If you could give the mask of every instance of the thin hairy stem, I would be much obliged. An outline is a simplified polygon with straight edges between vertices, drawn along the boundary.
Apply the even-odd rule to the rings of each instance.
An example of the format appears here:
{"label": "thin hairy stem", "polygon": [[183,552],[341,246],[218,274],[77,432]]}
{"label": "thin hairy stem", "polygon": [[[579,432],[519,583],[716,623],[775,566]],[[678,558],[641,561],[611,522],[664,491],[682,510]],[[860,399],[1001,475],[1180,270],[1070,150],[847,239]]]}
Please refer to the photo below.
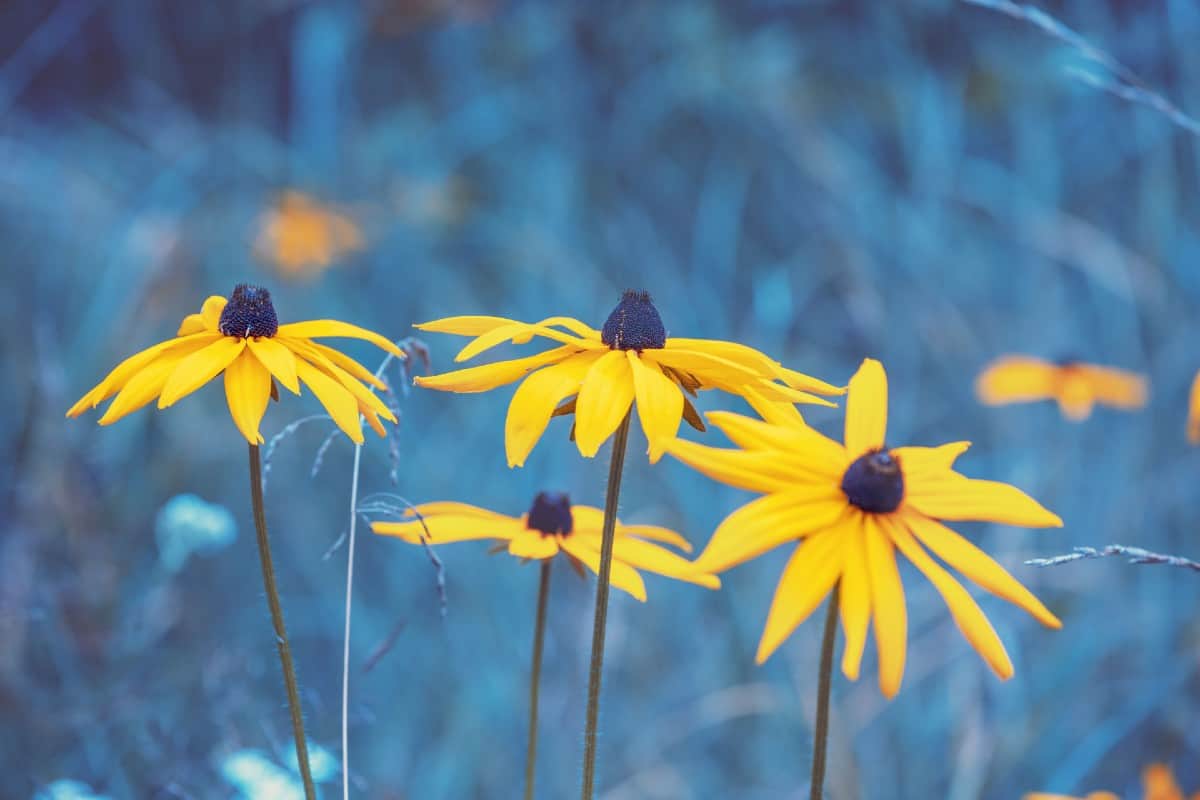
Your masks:
{"label": "thin hairy stem", "polygon": [[529,724],[525,773],[525,800],[533,800],[534,795],[538,714],[540,687],[540,677],[543,649],[551,563],[553,559],[544,559],[541,564],[534,637],[533,641],[530,686]]}
{"label": "thin hairy stem", "polygon": [[592,800],[594,795],[596,746],[600,695],[612,558],[618,502],[631,415],[630,409],[614,434],[604,513],[599,571],[597,585],[589,679],[584,744],[584,757],[581,800]]}
{"label": "thin hairy stem", "polygon": [[349,769],[348,730],[350,640],[352,608],[352,593],[354,574],[354,562],[357,516],[357,501],[362,445],[356,445],[354,454],[350,506],[350,514],[348,546],[348,558],[345,601],[341,717],[343,799],[348,800],[350,773]]}
{"label": "thin hairy stem", "polygon": [[823,796],[823,787],[826,768],[826,762],[833,655],[836,638],[839,600],[839,586],[835,585],[828,601],[827,606],[819,668],[817,705],[814,736],[810,788],[810,800],[820,800]]}
{"label": "thin hairy stem", "polygon": [[258,446],[251,444],[249,448],[249,464],[252,505],[264,585],[277,643],[284,678],[292,724],[297,760],[305,791],[306,800],[315,800],[316,795],[311,773],[297,681],[291,651],[276,583],[264,508],[261,461]]}

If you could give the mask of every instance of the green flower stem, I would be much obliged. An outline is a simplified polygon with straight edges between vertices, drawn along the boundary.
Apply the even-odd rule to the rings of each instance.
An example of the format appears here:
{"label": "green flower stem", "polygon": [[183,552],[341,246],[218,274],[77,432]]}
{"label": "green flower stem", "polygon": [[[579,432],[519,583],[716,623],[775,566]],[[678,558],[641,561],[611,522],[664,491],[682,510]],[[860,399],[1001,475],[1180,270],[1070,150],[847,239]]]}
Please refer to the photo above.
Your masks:
{"label": "green flower stem", "polygon": [[584,760],[581,799],[590,800],[594,797],[596,746],[600,694],[614,538],[619,495],[632,409],[629,410],[614,434],[604,513],[599,571],[598,575],[589,678],[584,747]]}
{"label": "green flower stem", "polygon": [[252,506],[265,590],[275,633],[286,689],[293,730],[297,760],[305,791],[306,800],[315,800],[316,794],[311,772],[296,676],[275,577],[265,516],[259,446],[251,444],[249,448],[249,462]]}
{"label": "green flower stem", "polygon": [[810,787],[810,800],[821,800],[823,796],[823,786],[826,768],[826,762],[833,655],[836,638],[839,601],[839,587],[836,583],[828,599],[819,668],[817,707],[815,724]]}
{"label": "green flower stem", "polygon": [[529,724],[525,773],[525,800],[533,800],[534,796],[538,713],[541,669],[550,573],[552,559],[543,559],[541,563],[532,658],[530,689]]}

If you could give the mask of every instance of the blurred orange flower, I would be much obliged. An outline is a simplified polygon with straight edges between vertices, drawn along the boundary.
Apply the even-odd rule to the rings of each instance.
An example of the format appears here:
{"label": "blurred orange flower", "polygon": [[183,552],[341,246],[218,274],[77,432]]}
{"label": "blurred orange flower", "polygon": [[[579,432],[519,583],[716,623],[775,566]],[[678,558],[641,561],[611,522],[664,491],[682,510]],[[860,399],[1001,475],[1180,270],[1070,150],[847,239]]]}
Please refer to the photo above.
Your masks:
{"label": "blurred orange flower", "polygon": [[[1143,793],[1142,800],[1185,800],[1185,796],[1170,768],[1163,764],[1151,764],[1145,768],[1142,775],[1143,783]],[[1032,793],[1024,795],[1023,800],[1121,800],[1118,796],[1110,792],[1093,792],[1080,799],[1065,795],[1044,793]],[[1190,800],[1200,800],[1200,791],[1190,795]]]}
{"label": "blurred orange flower", "polygon": [[365,245],[361,230],[351,218],[321,204],[306,194],[291,189],[281,194],[275,205],[262,216],[259,233],[255,245],[255,252],[258,257],[272,264],[282,276],[292,278],[310,278],[330,267],[343,255],[361,250]]}
{"label": "blurred orange flower", "polygon": [[1198,373],[1191,387],[1189,407],[1188,428],[1188,438],[1191,443],[1196,444],[1200,444],[1200,373]]}
{"label": "blurred orange flower", "polygon": [[976,393],[985,405],[1000,405],[1053,399],[1057,402],[1064,417],[1074,421],[1088,419],[1095,404],[1124,409],[1140,409],[1147,403],[1148,385],[1144,376],[1130,371],[1075,361],[1053,362],[1028,356],[1010,355],[997,358],[979,376],[976,382]]}

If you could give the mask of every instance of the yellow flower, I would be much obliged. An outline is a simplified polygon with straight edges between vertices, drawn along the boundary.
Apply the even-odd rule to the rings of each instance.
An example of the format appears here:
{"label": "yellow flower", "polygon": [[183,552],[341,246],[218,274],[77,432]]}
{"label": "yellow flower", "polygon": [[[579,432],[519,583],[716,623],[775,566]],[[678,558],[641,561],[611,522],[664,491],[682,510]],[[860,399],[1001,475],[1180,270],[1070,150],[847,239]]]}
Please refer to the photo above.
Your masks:
{"label": "yellow flower", "polygon": [[322,205],[303,193],[289,189],[280,196],[275,207],[263,215],[255,249],[259,257],[274,264],[280,273],[287,277],[310,277],[330,266],[343,255],[363,249],[362,233],[352,219]]}
{"label": "yellow flower", "polygon": [[525,343],[537,335],[559,345],[540,354],[416,379],[418,386],[461,393],[481,392],[524,379],[509,404],[505,433],[508,465],[521,467],[553,416],[575,413],[574,439],[581,455],[592,458],[620,424],[634,402],[649,444],[650,461],[656,462],[684,419],[701,431],[704,426],[685,394],[713,388],[742,396],[753,404],[790,401],[833,405],[812,393],[835,395],[845,390],[786,368],[752,348],[732,342],[667,337],[663,322],[647,293],[627,291],[600,331],[569,317],[551,317],[532,324],[491,316],[451,317],[417,325],[418,329],[476,337],[455,356],[460,363],[504,342]]}
{"label": "yellow flower", "polygon": [[[428,541],[432,545],[469,540],[493,539],[507,542],[508,553],[522,559],[550,559],[563,552],[578,570],[584,565],[596,574],[599,570],[603,511],[589,506],[572,506],[566,494],[542,492],[536,496],[528,512],[516,518],[458,502],[436,502],[419,505],[406,512],[407,521],[371,523],[374,533],[396,536],[409,543]],[[641,601],[646,601],[645,587],[639,569],[715,589],[720,587],[719,578],[698,572],[690,562],[654,542],[671,544],[687,553],[692,547],[680,534],[665,528],[647,525],[624,525],[617,521],[611,576],[612,584]]]}
{"label": "yellow flower", "polygon": [[994,360],[978,377],[976,384],[977,395],[985,405],[1000,405],[1051,399],[1056,400],[1064,417],[1074,421],[1087,420],[1096,404],[1123,409],[1140,409],[1146,404],[1148,391],[1146,378],[1134,372],[1075,361],[1053,362],[1026,356],[1011,355]]}
{"label": "yellow flower", "polygon": [[[1150,764],[1143,772],[1143,800],[1185,800],[1185,796],[1171,769],[1163,764]],[[1024,795],[1022,800],[1120,800],[1116,794],[1101,791],[1091,793],[1080,799],[1064,795],[1043,793],[1031,793]],[[1191,795],[1191,800],[1200,800],[1200,791]]]}
{"label": "yellow flower", "polygon": [[336,350],[311,340],[322,337],[346,337],[364,339],[398,357],[405,356],[391,341],[371,331],[336,320],[317,320],[280,325],[267,289],[238,284],[228,301],[221,296],[209,296],[199,313],[186,316],[174,338],[160,343],[125,360],[71,408],[66,416],[75,417],[116,395],[98,423],[108,425],[158,398],[158,409],[167,408],[223,372],[226,397],[234,424],[251,445],[263,442],[259,427],[270,397],[278,397],[275,381],[299,395],[301,382],[308,386],[336,423],[356,444],[363,441],[359,415],[363,415],[380,436],[385,434],[380,418],[395,422],[392,412],[362,381],[382,389],[387,387],[362,365]]}
{"label": "yellow flower", "polygon": [[1188,425],[1188,439],[1193,444],[1200,444],[1200,373],[1197,373],[1192,385],[1190,393]]}
{"label": "yellow flower", "polygon": [[890,698],[899,690],[905,665],[907,623],[904,594],[896,562],[897,549],[928,578],[943,597],[962,633],[1001,678],[1011,677],[1014,669],[992,626],[966,590],[930,556],[929,551],[985,589],[1025,609],[1047,626],[1058,628],[1061,622],[987,554],[947,527],[941,521],[986,520],[1024,526],[1061,526],[1061,520],[1016,488],[1002,483],[967,478],[953,471],[953,463],[970,445],[964,441],[936,447],[888,447],[885,443],[887,415],[887,376],[879,362],[867,359],[849,382],[843,446],[801,423],[774,424],[720,411],[707,415],[741,450],[713,448],[678,439],[667,446],[669,453],[716,480],[766,495],[733,512],[720,525],[694,565],[703,572],[720,572],[788,542],[800,541],[777,586],[756,657],[763,663],[836,586],[839,593],[841,621],[847,639],[841,668],[848,679],[857,680],[869,625],[872,621],[879,655],[881,691]]}

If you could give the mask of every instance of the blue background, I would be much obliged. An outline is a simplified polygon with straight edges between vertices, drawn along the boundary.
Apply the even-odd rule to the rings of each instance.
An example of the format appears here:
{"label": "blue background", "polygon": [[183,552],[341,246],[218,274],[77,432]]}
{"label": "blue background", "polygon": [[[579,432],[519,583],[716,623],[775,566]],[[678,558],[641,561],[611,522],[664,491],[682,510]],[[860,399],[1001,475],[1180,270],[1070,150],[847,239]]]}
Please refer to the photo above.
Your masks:
{"label": "blue background", "polygon": [[[1015,483],[1064,516],[1061,531],[958,525],[1028,584],[1066,623],[1057,633],[992,597],[981,601],[1013,655],[1017,677],[1000,684],[960,636],[932,587],[908,568],[909,664],[901,695],[887,703],[876,689],[872,644],[860,682],[835,681],[829,798],[1014,798],[1030,790],[1135,792],[1143,763],[1173,762],[1186,788],[1200,788],[1199,575],[1111,559],[1038,570],[1021,561],[1112,541],[1198,557],[1200,454],[1183,439],[1188,385],[1200,364],[1196,137],[1158,113],[1086,84],[1072,69],[1103,77],[1107,70],[1028,23],[961,2],[521,3],[104,3],[76,0],[0,6],[0,240],[3,250],[0,500],[0,795],[26,798],[54,778],[77,778],[114,797],[232,797],[218,765],[244,747],[284,757],[291,745],[252,538],[244,450],[215,385],[163,413],[146,409],[107,429],[62,413],[124,356],[173,334],[180,317],[243,280],[270,286],[282,321],[334,316],[401,338],[413,322],[468,312],[532,319],[563,313],[599,326],[626,286],[650,290],[671,334],[747,342],[799,370],[843,383],[865,355],[883,359],[892,381],[890,440],[898,444],[973,440],[962,471]],[[358,543],[350,744],[358,796],[378,798],[512,798],[520,791],[536,570],[472,544],[445,547],[446,616],[430,563],[420,549],[366,533]],[[763,668],[752,655],[787,547],[726,574],[720,593],[648,575],[649,603],[613,598],[602,722],[600,785],[602,798],[805,798],[820,622],[808,621]],[[360,492],[397,492],[415,502],[452,498],[519,515],[540,488],[569,490],[576,502],[602,505],[607,459],[581,460],[557,419],[522,470],[508,470],[502,450],[508,388],[471,397],[414,390],[403,398],[396,486],[386,444],[368,438]],[[352,447],[336,440],[315,479],[308,472],[329,426],[319,422],[283,441],[273,456],[267,508],[313,741],[337,752],[345,548],[324,556],[347,526]],[[1193,3],[1074,0],[1044,6],[1186,109],[1200,109],[1200,12]],[[1153,383],[1149,408],[1068,424],[1050,404],[989,409],[977,405],[971,383],[985,362],[1004,352],[1077,357],[1144,371]],[[578,779],[593,586],[558,568],[553,579],[543,698],[539,797],[573,796]],[[357,219],[367,246],[311,281],[292,281],[251,252],[261,214],[283,188],[300,189]],[[701,547],[720,519],[751,496],[713,483],[669,459],[650,467],[636,424],[621,502],[624,519],[674,526]],[[153,528],[160,507],[187,491],[231,510],[238,540],[171,573],[160,562]],[[263,424],[268,437],[318,408],[311,397],[284,397]],[[426,335],[435,369],[447,369],[461,339]],[[813,410],[812,423],[836,435],[841,412]],[[361,667],[398,625],[396,643],[365,673]],[[380,354],[353,341],[344,348],[373,367]],[[702,408],[739,408],[737,400],[711,393]]]}

